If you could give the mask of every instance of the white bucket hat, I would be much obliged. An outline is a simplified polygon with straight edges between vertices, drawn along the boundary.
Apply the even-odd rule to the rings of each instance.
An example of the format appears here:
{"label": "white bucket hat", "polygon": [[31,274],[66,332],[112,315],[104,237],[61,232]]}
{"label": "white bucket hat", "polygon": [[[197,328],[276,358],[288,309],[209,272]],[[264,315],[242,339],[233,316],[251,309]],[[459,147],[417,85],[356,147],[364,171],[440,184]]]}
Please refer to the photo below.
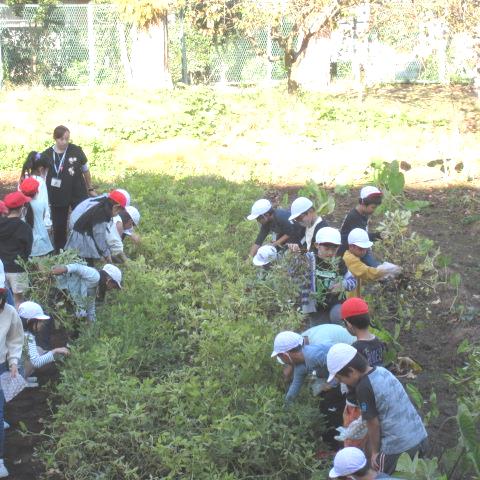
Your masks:
{"label": "white bucket hat", "polygon": [[337,245],[341,245],[341,236],[340,231],[334,228],[330,227],[324,227],[319,229],[317,233],[315,238],[315,242],[319,244],[327,243]]}
{"label": "white bucket hat", "polygon": [[363,248],[369,248],[374,244],[370,241],[368,233],[364,230],[360,228],[355,228],[349,233],[348,238],[348,244],[357,246]]}
{"label": "white bucket hat", "polygon": [[251,213],[247,217],[248,220],[254,220],[260,216],[261,215],[263,215],[268,212],[272,209],[272,205],[270,201],[266,199],[261,199],[256,201],[253,205],[251,209]]}
{"label": "white bucket hat", "polygon": [[268,264],[277,259],[278,253],[275,247],[270,245],[267,245],[260,247],[257,253],[253,259],[253,264],[257,266],[263,266]]}
{"label": "white bucket hat", "polygon": [[329,471],[329,478],[335,478],[351,475],[365,467],[367,463],[366,457],[360,449],[353,447],[346,447],[338,452],[335,456],[333,468]]}
{"label": "white bucket hat", "polygon": [[285,353],[303,344],[303,338],[301,335],[291,331],[283,331],[278,334],[275,338],[274,343],[274,349],[270,357],[274,357],[281,353]]}
{"label": "white bucket hat", "polygon": [[129,205],[125,209],[131,218],[135,226],[139,224],[140,218],[140,214],[137,208],[134,207]]}
{"label": "white bucket hat", "polygon": [[107,264],[103,266],[102,270],[106,272],[117,285],[120,290],[122,288],[121,283],[122,278],[122,274],[121,270],[117,267],[111,264]]}
{"label": "white bucket hat", "polygon": [[343,343],[338,343],[331,347],[327,354],[327,368],[329,373],[328,382],[333,381],[335,375],[351,361],[355,356],[358,353],[356,349],[350,345]]}
{"label": "white bucket hat", "polygon": [[50,316],[44,314],[42,307],[38,304],[34,302],[30,301],[26,301],[19,305],[18,312],[19,316],[25,319],[31,319],[46,320],[50,319]]}
{"label": "white bucket hat", "polygon": [[291,214],[289,218],[290,222],[296,218],[300,215],[308,210],[312,207],[313,207],[313,202],[309,199],[305,197],[300,197],[298,198],[292,202],[291,209]]}

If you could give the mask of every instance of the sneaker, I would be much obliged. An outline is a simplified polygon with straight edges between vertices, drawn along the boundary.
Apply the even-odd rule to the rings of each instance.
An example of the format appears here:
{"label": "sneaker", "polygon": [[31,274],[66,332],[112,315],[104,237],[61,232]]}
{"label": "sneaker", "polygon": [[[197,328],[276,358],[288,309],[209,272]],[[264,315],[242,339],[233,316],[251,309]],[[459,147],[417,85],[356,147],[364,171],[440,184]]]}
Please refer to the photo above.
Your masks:
{"label": "sneaker", "polygon": [[39,386],[38,382],[27,382],[27,385],[26,383],[25,388],[35,388],[39,387]]}
{"label": "sneaker", "polygon": [[10,424],[4,420],[3,423],[4,427],[4,431],[5,430],[10,428]]}
{"label": "sneaker", "polygon": [[27,380],[26,378],[27,382],[31,382],[34,383],[38,381],[38,378],[35,376],[30,376],[32,377],[28,377]]}
{"label": "sneaker", "polygon": [[1,459],[0,462],[0,478],[4,478],[9,476],[9,473],[7,469],[4,464],[3,459]]}

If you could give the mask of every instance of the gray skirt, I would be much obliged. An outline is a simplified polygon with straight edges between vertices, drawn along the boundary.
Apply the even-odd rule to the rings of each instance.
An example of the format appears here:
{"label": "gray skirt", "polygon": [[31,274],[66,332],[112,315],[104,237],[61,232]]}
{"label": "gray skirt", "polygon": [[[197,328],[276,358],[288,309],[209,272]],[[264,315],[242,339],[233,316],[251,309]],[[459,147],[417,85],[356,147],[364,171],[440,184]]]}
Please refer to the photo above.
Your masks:
{"label": "gray skirt", "polygon": [[74,230],[72,230],[69,235],[67,242],[65,246],[65,250],[73,250],[77,251],[80,257],[85,258],[91,258],[98,259],[102,256],[99,252],[95,244],[94,239],[87,234],[78,232]]}

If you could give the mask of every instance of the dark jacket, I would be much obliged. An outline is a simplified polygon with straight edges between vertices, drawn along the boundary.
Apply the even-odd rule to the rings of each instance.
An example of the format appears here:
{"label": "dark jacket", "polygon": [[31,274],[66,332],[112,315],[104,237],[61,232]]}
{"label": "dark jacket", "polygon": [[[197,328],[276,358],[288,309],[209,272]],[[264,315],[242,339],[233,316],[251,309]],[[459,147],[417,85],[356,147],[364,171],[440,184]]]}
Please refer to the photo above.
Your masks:
{"label": "dark jacket", "polygon": [[5,272],[10,273],[22,272],[25,270],[14,262],[18,257],[27,260],[31,253],[33,241],[33,237],[32,228],[25,222],[19,218],[14,218],[0,217],[0,259],[3,263]]}
{"label": "dark jacket", "polygon": [[[85,183],[82,168],[87,163],[87,159],[82,149],[78,146],[73,144],[69,144],[64,155],[59,155],[54,153],[53,147],[48,148],[41,154],[50,162],[50,167],[48,171],[46,181],[49,199],[51,206],[56,207],[66,207],[70,205],[74,208],[79,203],[88,197]],[[52,186],[52,178],[57,178],[61,180],[60,188]],[[55,164],[60,158],[64,159],[63,165]],[[57,174],[55,166],[59,169]]]}

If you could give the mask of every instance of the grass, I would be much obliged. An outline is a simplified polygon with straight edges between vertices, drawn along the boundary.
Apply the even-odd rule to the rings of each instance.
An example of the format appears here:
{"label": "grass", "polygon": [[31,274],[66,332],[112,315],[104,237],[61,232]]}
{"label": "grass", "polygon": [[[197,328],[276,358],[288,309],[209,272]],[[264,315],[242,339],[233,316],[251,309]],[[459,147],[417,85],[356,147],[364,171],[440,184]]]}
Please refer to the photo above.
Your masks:
{"label": "grass", "polygon": [[476,146],[477,107],[464,86],[463,96],[458,93],[459,88],[393,87],[371,90],[361,103],[355,93],[286,95],[283,89],[222,91],[201,87],[169,92],[144,92],[107,89],[101,90],[58,91],[38,89],[13,90],[0,92],[0,162],[3,172],[16,176],[21,163],[30,149],[40,150],[50,145],[51,132],[57,124],[66,124],[71,129],[73,141],[85,149],[96,177],[101,180],[133,170],[167,173],[179,178],[186,174],[219,175],[236,182],[259,180],[263,183],[286,184],[303,184],[309,177],[319,182],[344,184],[361,181],[365,170],[374,158],[405,161],[414,167],[408,174],[407,180],[444,179],[439,169],[426,167],[428,161],[440,158],[462,159],[466,167],[460,174],[453,172],[449,180],[473,178],[479,175],[480,164]]}

